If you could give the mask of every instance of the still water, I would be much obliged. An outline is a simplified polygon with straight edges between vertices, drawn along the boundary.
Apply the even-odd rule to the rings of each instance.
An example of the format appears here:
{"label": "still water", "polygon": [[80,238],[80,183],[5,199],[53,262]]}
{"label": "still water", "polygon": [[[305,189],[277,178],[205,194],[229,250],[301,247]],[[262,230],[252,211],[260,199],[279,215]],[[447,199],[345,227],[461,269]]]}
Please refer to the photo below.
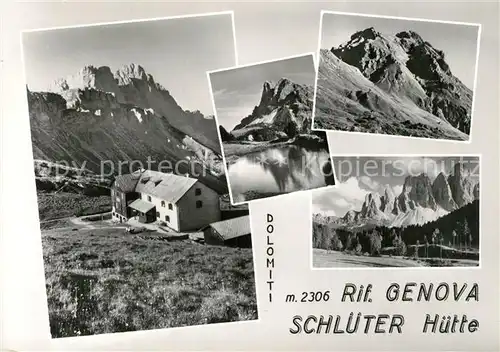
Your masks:
{"label": "still water", "polygon": [[228,167],[228,176],[234,202],[240,203],[252,199],[257,199],[279,194],[283,194],[301,190],[312,189],[334,184],[329,155],[326,150],[310,150],[302,147],[292,146],[284,146],[244,155]]}

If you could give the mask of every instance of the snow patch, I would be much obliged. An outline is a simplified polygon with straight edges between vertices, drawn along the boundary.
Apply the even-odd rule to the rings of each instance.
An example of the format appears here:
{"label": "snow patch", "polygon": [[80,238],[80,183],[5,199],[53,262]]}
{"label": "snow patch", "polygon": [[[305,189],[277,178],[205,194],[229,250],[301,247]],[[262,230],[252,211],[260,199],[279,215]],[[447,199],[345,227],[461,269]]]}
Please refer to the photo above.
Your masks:
{"label": "snow patch", "polygon": [[264,115],[260,118],[257,119],[253,121],[249,124],[247,125],[249,126],[262,123],[265,124],[272,124],[277,113],[277,108],[270,113],[266,115]]}
{"label": "snow patch", "polygon": [[449,214],[446,210],[440,207],[435,210],[428,208],[424,208],[419,206],[414,209],[405,213],[401,213],[395,217],[391,224],[391,227],[399,227],[413,225],[422,225],[426,223],[434,221],[443,216]]}
{"label": "snow patch", "polygon": [[142,123],[143,120],[142,117],[141,113],[135,108],[132,108],[131,110],[135,115],[139,122]]}
{"label": "snow patch", "polygon": [[101,116],[101,111],[102,110],[98,109],[94,111],[94,115],[97,116]]}

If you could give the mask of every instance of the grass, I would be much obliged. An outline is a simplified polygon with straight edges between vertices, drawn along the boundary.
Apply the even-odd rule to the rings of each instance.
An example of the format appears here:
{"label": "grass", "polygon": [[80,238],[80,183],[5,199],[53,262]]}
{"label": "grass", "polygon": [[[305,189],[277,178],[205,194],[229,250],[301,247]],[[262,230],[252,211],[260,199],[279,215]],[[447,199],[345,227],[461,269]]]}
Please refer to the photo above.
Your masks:
{"label": "grass", "polygon": [[101,229],[72,231],[63,229],[44,232],[43,243],[47,291],[51,332],[54,337],[63,337],[186,326],[204,324],[257,319],[254,272],[251,249],[243,249],[200,245],[189,241],[169,242],[142,239],[136,236],[125,233],[123,229]]}
{"label": "grass", "polygon": [[321,268],[338,267],[428,267],[473,267],[479,265],[479,258],[475,259],[465,258],[447,258],[429,257],[429,258],[409,256],[399,256],[388,254],[383,254],[379,256],[371,256],[366,253],[354,253],[350,251],[327,251],[323,249],[313,248],[313,267]]}
{"label": "grass", "polygon": [[95,196],[93,197],[76,193],[63,192],[59,193],[53,193],[37,192],[40,221],[43,221],[73,216],[82,216],[111,211],[111,201],[110,196]]}

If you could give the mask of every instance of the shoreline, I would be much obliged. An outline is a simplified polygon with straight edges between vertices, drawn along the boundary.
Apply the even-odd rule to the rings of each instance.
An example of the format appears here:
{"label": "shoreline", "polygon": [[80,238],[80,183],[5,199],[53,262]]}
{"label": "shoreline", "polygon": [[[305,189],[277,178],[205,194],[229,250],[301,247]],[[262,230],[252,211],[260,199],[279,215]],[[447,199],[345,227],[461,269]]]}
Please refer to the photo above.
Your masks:
{"label": "shoreline", "polygon": [[306,135],[300,135],[292,139],[284,141],[272,141],[256,142],[236,141],[223,143],[223,147],[227,166],[234,164],[239,158],[247,155],[253,153],[266,150],[270,148],[279,148],[293,145],[299,147],[312,150],[324,150],[328,152],[328,145],[326,141],[317,139],[311,134]]}

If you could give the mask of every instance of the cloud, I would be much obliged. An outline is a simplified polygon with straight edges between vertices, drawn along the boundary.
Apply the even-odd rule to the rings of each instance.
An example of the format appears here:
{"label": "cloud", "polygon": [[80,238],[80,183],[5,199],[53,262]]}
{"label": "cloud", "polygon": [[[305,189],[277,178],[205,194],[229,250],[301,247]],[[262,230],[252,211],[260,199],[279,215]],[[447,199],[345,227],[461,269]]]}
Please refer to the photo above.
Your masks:
{"label": "cloud", "polygon": [[336,206],[341,207],[349,207],[350,205],[350,204],[346,199],[342,198],[337,198],[333,200],[333,202]]}
{"label": "cloud", "polygon": [[395,196],[397,196],[401,194],[403,187],[402,185],[397,185],[393,186],[393,192]]}
{"label": "cloud", "polygon": [[355,177],[351,177],[344,182],[340,183],[337,187],[323,190],[319,190],[313,193],[313,208],[319,212],[333,211],[340,216],[342,216],[348,211],[354,209],[359,210],[363,204],[366,194],[370,192],[360,187],[360,181]]}
{"label": "cloud", "polygon": [[380,184],[374,180],[367,176],[361,176],[360,178],[359,176],[359,181],[363,184],[368,188],[373,191],[375,191],[379,190],[380,186]]}

